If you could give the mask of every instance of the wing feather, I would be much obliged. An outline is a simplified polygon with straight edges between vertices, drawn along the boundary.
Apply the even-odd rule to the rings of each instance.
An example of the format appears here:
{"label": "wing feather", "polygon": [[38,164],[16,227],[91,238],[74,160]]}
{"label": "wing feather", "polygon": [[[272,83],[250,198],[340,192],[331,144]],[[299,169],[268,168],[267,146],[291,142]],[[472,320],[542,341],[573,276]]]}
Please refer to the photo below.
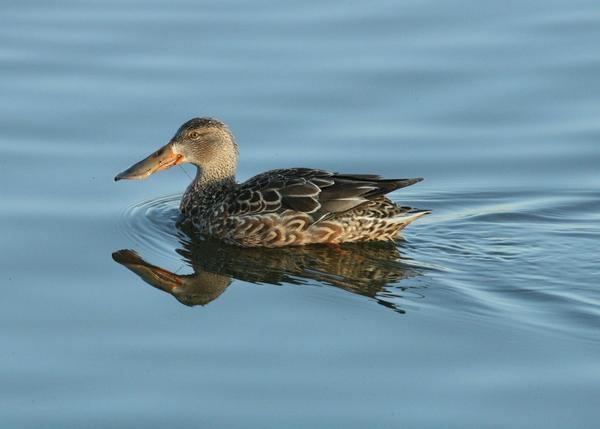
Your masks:
{"label": "wing feather", "polygon": [[225,213],[229,216],[252,215],[290,210],[306,213],[311,215],[316,222],[359,207],[373,199],[397,189],[419,182],[422,178],[410,179],[383,179],[379,176],[368,174],[342,174],[330,172],[323,170],[303,168],[272,170],[256,176],[241,184],[230,194],[225,202]]}

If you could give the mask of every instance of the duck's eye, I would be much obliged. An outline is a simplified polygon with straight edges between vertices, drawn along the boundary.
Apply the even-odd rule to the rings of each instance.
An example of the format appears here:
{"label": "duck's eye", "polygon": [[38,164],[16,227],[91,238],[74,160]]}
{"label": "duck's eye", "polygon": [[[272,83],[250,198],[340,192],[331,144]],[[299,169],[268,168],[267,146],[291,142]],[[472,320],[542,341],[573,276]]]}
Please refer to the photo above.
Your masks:
{"label": "duck's eye", "polygon": [[200,136],[200,135],[197,131],[193,131],[189,133],[189,137],[190,139],[194,139],[194,140],[199,138]]}

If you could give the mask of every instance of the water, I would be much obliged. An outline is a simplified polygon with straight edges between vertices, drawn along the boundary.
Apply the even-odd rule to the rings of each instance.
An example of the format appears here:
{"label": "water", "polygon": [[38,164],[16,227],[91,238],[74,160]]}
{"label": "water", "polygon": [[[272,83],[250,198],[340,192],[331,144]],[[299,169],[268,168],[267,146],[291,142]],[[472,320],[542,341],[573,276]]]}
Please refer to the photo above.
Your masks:
{"label": "water", "polygon": [[[0,426],[5,427],[347,427],[593,427],[598,420],[600,328],[599,256],[600,220],[600,131],[600,9],[594,1],[328,2],[126,2],[4,2],[0,16],[0,259],[2,294],[0,305]],[[193,169],[172,169],[142,182],[113,183],[113,175],[165,143],[184,119],[209,114],[229,123],[241,148],[240,180],[276,167],[307,166],[396,177],[424,176],[427,181],[392,194],[395,201],[434,211],[408,228],[394,247],[342,246],[339,253],[323,249],[241,252],[207,242],[195,242],[174,227],[178,194],[185,188]],[[186,286],[173,294],[173,281]]]}

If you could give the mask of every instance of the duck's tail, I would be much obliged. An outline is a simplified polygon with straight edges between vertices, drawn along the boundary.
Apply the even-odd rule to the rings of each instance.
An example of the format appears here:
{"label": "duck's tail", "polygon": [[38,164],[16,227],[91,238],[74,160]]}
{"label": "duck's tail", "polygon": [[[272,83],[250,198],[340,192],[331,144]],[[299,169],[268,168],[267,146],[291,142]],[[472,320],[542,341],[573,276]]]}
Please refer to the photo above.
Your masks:
{"label": "duck's tail", "polygon": [[411,223],[415,220],[423,216],[431,213],[431,210],[423,210],[410,208],[408,211],[399,214],[389,218],[389,222],[390,221],[396,224],[401,225],[401,229],[405,227]]}

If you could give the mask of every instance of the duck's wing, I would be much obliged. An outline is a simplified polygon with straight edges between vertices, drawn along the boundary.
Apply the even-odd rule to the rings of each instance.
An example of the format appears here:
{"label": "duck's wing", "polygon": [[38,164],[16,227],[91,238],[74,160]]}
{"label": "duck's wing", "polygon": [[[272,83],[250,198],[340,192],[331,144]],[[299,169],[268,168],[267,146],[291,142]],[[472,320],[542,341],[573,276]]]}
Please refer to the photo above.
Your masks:
{"label": "duck's wing", "polygon": [[233,216],[278,212],[290,209],[308,214],[316,221],[328,218],[334,215],[352,210],[374,199],[394,190],[419,182],[423,178],[403,179],[383,179],[378,175],[356,174],[344,174],[315,169],[302,168],[272,170],[258,175],[239,185],[226,202],[225,212]]}

